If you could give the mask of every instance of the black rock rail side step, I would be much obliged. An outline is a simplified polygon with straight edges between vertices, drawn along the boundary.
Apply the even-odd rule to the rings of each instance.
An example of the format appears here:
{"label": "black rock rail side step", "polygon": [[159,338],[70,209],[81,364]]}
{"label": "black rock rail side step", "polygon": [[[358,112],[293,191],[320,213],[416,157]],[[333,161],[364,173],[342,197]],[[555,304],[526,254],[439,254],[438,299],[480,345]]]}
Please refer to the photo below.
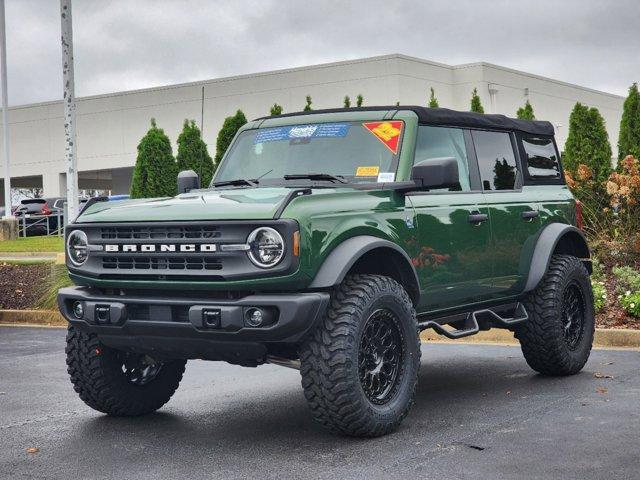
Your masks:
{"label": "black rock rail side step", "polygon": [[[515,304],[501,305],[440,318],[422,321],[418,323],[420,329],[425,330],[431,328],[439,334],[447,337],[451,339],[457,339],[476,334],[481,330],[486,330],[492,327],[503,328],[510,328],[515,325],[528,320],[528,315],[523,305],[519,301]],[[509,311],[513,312],[511,317],[504,317],[497,312]],[[455,326],[453,330],[444,328],[444,325],[450,325]]]}

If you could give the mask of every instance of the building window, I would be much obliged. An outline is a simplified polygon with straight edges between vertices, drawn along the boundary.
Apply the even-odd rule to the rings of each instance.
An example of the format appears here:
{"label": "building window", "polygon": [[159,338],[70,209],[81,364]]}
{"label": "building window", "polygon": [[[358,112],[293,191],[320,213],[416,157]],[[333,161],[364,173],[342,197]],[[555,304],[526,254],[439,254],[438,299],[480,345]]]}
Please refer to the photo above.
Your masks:
{"label": "building window", "polygon": [[472,136],[478,161],[482,185],[484,191],[508,190],[513,190],[515,187],[517,172],[517,165],[509,133],[473,130]]}
{"label": "building window", "polygon": [[534,179],[559,179],[561,175],[558,156],[552,139],[548,138],[529,136],[522,136],[522,142],[526,156],[526,163],[529,176]]}
{"label": "building window", "polygon": [[426,160],[435,158],[452,157],[456,159],[458,165],[459,179],[459,186],[445,190],[462,191],[469,191],[470,187],[468,163],[463,131],[457,128],[451,128],[428,126],[421,125],[419,127],[416,145],[414,164]]}

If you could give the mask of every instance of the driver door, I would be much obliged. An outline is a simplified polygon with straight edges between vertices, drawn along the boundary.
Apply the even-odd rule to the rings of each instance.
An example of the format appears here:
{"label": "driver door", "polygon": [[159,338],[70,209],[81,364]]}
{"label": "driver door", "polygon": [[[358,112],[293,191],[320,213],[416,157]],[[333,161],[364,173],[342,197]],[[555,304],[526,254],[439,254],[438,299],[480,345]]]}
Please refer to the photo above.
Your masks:
{"label": "driver door", "polygon": [[432,158],[453,157],[457,160],[460,182],[456,188],[415,192],[409,193],[408,198],[415,209],[419,243],[418,253],[414,261],[422,287],[422,311],[440,310],[478,302],[489,298],[492,288],[492,263],[488,252],[491,240],[489,214],[479,187],[479,177],[469,133],[459,128],[427,126],[420,125],[418,131],[414,163]]}

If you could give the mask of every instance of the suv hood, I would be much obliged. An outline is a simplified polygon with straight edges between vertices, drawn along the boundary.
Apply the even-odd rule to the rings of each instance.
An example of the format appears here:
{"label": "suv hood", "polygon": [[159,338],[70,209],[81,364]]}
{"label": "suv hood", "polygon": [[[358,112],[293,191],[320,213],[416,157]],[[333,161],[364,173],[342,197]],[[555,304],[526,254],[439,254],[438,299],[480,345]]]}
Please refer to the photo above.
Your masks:
{"label": "suv hood", "polygon": [[101,222],[132,222],[155,221],[222,220],[272,219],[292,188],[242,188],[224,190],[220,189],[192,192],[171,198],[129,200],[106,202],[97,202],[82,212],[77,221],[82,223]]}

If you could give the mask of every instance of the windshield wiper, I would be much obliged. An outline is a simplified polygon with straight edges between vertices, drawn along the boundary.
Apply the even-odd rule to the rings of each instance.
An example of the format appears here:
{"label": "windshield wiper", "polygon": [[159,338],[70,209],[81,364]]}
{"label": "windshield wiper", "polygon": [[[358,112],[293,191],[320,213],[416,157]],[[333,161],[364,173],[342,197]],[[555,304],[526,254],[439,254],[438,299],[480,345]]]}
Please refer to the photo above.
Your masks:
{"label": "windshield wiper", "polygon": [[249,186],[253,187],[258,185],[258,181],[254,179],[232,179],[234,180],[220,181],[216,182],[212,182],[210,186],[212,187],[229,186]]}
{"label": "windshield wiper", "polygon": [[283,179],[288,180],[304,179],[315,180],[324,180],[331,181],[335,183],[349,183],[344,178],[344,177],[339,175],[337,176],[325,173],[310,173],[306,174],[292,174],[284,175]]}

